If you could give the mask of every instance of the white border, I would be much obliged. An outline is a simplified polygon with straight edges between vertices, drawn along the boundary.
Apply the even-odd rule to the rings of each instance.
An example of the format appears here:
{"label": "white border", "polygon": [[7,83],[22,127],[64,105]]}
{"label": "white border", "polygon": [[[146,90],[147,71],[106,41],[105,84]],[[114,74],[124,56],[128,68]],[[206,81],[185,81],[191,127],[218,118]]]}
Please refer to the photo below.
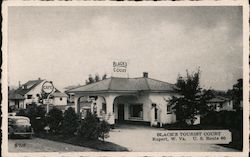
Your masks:
{"label": "white border", "polygon": [[[84,156],[228,156],[243,157],[248,156],[249,148],[249,137],[248,139],[249,131],[249,63],[249,41],[248,43],[249,35],[249,25],[248,21],[249,15],[249,6],[247,0],[243,1],[180,1],[174,2],[170,1],[152,2],[154,1],[132,2],[126,2],[128,1],[120,2],[106,2],[108,1],[103,2],[97,1],[99,2],[87,1],[82,2],[72,1],[8,1],[4,1],[2,7],[2,13],[3,21],[2,26],[3,44],[2,49],[3,55],[2,74],[2,94],[3,98],[2,103],[2,114],[3,112],[2,130],[3,134],[2,139],[2,154],[4,157],[9,156],[13,157],[28,156],[44,157],[45,156]],[[243,103],[244,109],[243,113],[244,119],[244,133],[243,144],[244,142],[243,152],[62,152],[58,153],[53,152],[29,153],[9,153],[8,150],[7,121],[8,87],[7,71],[8,59],[7,52],[8,48],[7,44],[8,38],[7,39],[8,25],[8,6],[243,6],[243,47],[244,45],[243,64],[244,68],[243,71],[244,92]]]}

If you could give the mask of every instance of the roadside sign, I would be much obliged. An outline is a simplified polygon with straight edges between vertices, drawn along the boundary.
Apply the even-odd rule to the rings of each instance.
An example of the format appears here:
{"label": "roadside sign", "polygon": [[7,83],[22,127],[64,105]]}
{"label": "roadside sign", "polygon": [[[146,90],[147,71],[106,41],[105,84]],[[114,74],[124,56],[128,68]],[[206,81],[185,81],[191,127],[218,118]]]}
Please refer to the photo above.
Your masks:
{"label": "roadside sign", "polygon": [[42,89],[45,93],[49,94],[53,92],[54,88],[53,84],[52,83],[52,82],[47,81],[43,83],[45,84],[42,85]]}
{"label": "roadside sign", "polygon": [[112,64],[112,76],[117,77],[128,77],[128,67],[129,61],[127,60],[117,60],[117,59],[113,61]]}
{"label": "roadside sign", "polygon": [[43,102],[45,104],[52,104],[52,99],[44,99]]}

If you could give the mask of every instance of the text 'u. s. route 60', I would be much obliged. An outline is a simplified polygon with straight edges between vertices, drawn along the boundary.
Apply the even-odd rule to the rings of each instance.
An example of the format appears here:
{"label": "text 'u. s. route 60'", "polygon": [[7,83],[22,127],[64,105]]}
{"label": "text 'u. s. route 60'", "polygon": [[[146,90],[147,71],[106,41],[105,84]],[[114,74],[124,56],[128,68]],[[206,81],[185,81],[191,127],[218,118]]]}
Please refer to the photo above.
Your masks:
{"label": "text 'u. s. route 60'", "polygon": [[153,141],[158,142],[180,143],[201,143],[220,144],[227,144],[231,142],[232,138],[231,132],[227,130],[181,130],[175,131],[177,130],[173,131],[161,131],[155,132],[155,133],[152,138]]}

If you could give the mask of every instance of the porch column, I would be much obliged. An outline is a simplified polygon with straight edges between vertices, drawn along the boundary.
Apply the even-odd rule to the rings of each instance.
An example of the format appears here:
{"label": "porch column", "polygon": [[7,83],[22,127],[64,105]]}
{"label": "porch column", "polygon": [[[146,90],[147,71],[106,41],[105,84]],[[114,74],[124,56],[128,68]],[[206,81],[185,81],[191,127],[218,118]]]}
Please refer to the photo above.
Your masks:
{"label": "porch column", "polygon": [[155,107],[152,107],[151,105],[150,116],[151,120],[150,118],[150,124],[151,126],[155,126],[156,125],[155,122],[155,115],[154,117],[155,111]]}
{"label": "porch column", "polygon": [[114,115],[113,106],[114,100],[116,96],[110,95],[109,96],[105,96],[106,104],[106,113],[107,111],[106,115],[106,119],[107,121],[110,125],[114,125],[115,124],[115,120]]}
{"label": "porch column", "polygon": [[[166,110],[166,106],[165,108],[164,105],[161,105],[166,103],[163,96],[151,95],[149,97],[150,101],[151,99],[152,104],[155,104],[154,108],[153,105],[150,113],[151,115],[151,126],[157,125],[158,121],[160,125],[161,128],[164,122],[164,119],[166,119],[166,115],[168,115],[163,111]],[[157,117],[158,118],[156,122],[155,118],[155,108],[159,109],[158,110]]]}
{"label": "porch column", "polygon": [[78,114],[80,113],[80,107],[79,106],[81,105],[78,104],[78,100],[80,97],[79,96],[75,96],[74,99],[75,112]]}

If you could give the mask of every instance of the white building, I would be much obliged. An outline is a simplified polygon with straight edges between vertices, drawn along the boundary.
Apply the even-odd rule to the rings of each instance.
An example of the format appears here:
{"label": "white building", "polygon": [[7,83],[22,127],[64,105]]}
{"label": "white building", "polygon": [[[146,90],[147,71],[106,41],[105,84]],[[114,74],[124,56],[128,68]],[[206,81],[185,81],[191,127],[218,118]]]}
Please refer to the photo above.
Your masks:
{"label": "white building", "polygon": [[230,99],[225,97],[220,96],[216,96],[216,97],[211,99],[207,101],[207,104],[209,108],[209,110],[218,112],[221,111],[234,111],[233,104],[233,100]]}
{"label": "white building", "polygon": [[115,122],[119,122],[125,121],[147,123],[152,126],[157,125],[176,123],[176,116],[171,107],[168,101],[173,95],[178,96],[175,89],[177,87],[173,84],[149,78],[148,77],[148,73],[144,73],[143,77],[137,78],[123,78],[113,77],[94,83],[75,88],[67,91],[66,92],[74,95],[75,109],[78,114],[82,114],[84,115],[88,112],[95,112],[99,117],[103,117],[111,124],[115,124]]}
{"label": "white building", "polygon": [[62,110],[66,110],[65,109],[67,105],[67,98],[68,98],[67,94],[63,93],[58,90],[56,90],[52,95],[52,105]]}
{"label": "white building", "polygon": [[20,94],[18,94],[13,91],[9,91],[8,96],[8,101],[9,99],[8,103],[9,103],[8,105],[11,110],[16,110],[20,108],[24,108],[24,100],[25,100],[24,96],[23,96]]}
{"label": "white building", "polygon": [[[14,102],[18,108],[22,108],[25,109],[30,105],[33,103],[40,105],[44,103],[40,101],[40,100],[42,92],[42,85],[47,81],[45,80],[41,80],[40,78],[37,80],[31,80],[22,85],[17,89],[9,94],[9,105],[12,106]],[[67,104],[67,95],[61,92],[55,88],[55,92],[53,94],[52,93],[49,101],[50,101],[52,106],[66,106]]]}

